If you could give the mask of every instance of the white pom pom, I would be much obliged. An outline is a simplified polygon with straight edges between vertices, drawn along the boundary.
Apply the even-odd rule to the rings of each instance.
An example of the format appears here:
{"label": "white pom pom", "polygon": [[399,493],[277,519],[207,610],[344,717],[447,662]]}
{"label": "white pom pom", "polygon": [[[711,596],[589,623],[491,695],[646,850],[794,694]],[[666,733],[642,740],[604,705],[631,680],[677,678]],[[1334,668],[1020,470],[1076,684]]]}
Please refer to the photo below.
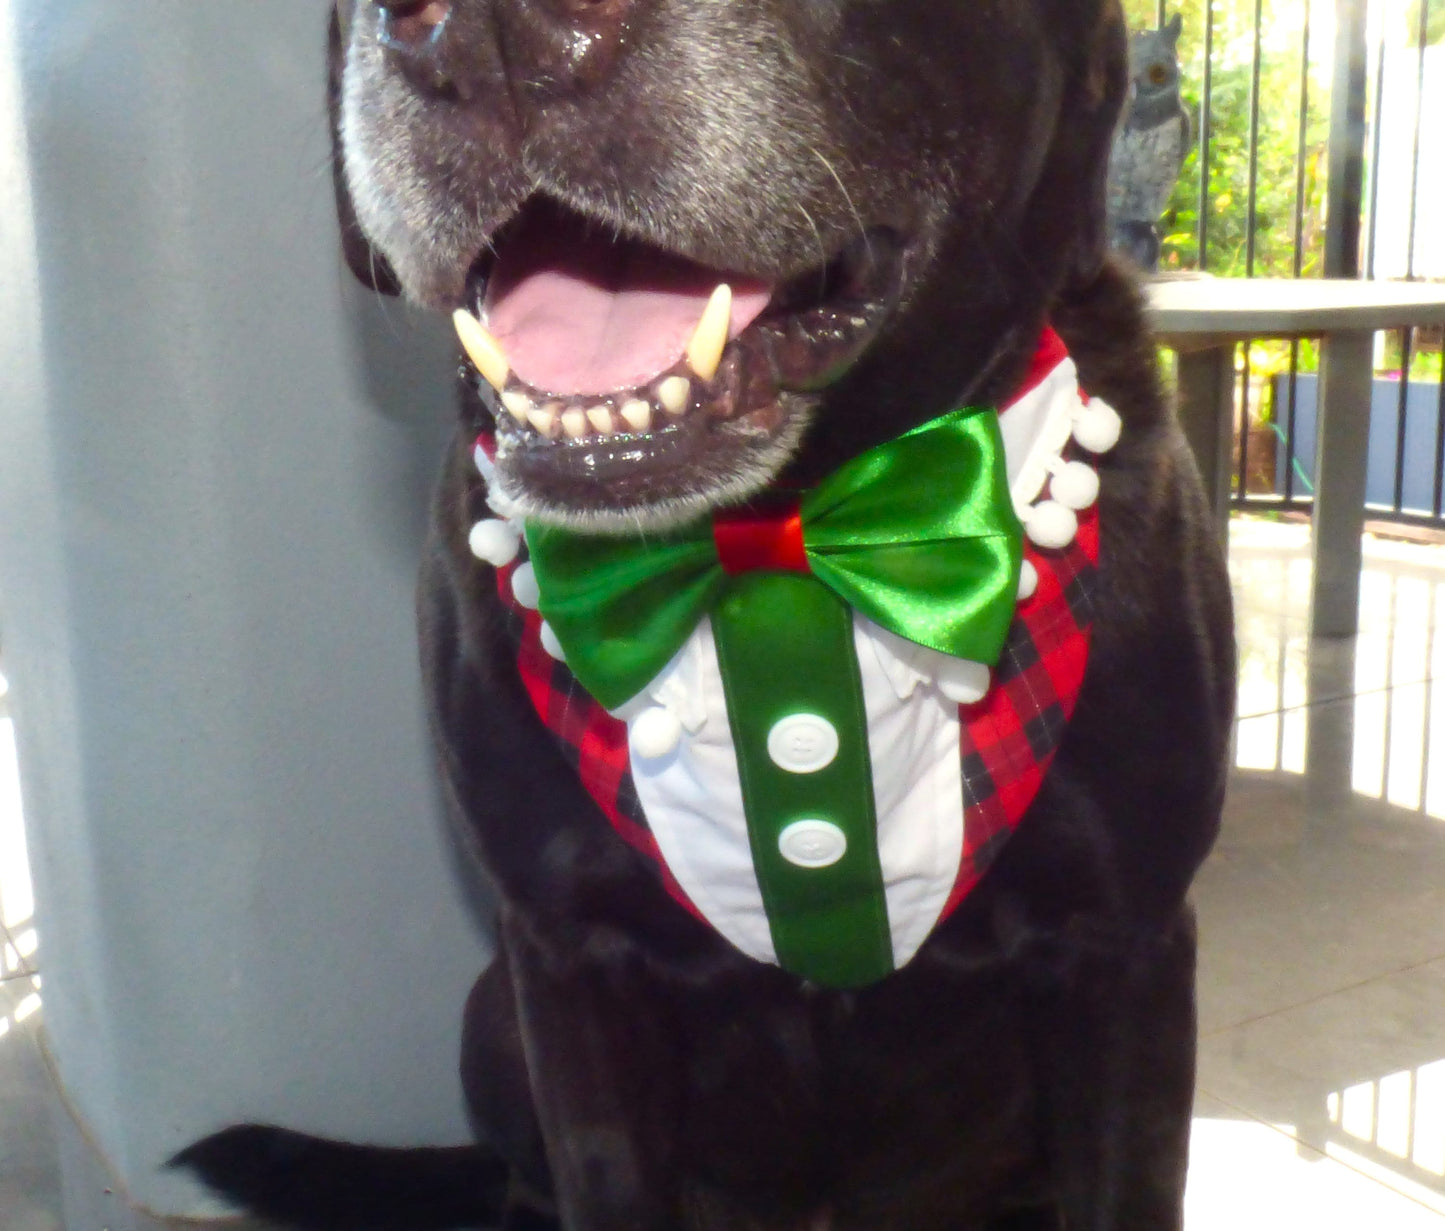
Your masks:
{"label": "white pom pom", "polygon": [[1036,568],[1030,560],[1025,559],[1022,564],[1019,583],[1018,598],[1020,602],[1024,601],[1030,598],[1036,593],[1039,582],[1039,576]]}
{"label": "white pom pom", "polygon": [[631,724],[629,734],[632,751],[643,760],[655,760],[668,756],[677,748],[682,738],[683,728],[679,719],[668,709],[654,705],[642,712]]}
{"label": "white pom pom", "polygon": [[936,681],[940,690],[949,701],[961,705],[975,704],[987,694],[991,681],[991,671],[985,664],[959,659],[949,659],[941,666]]}
{"label": "white pom pom", "polygon": [[511,582],[514,597],[521,606],[529,610],[536,610],[540,602],[540,593],[533,565],[529,560],[519,565],[514,571]]}
{"label": "white pom pom", "polygon": [[1033,506],[1024,520],[1025,530],[1030,540],[1040,547],[1048,549],[1056,549],[1064,547],[1071,543],[1077,531],[1077,515],[1071,510],[1055,500],[1045,500]]}
{"label": "white pom pom", "polygon": [[510,563],[517,557],[520,549],[521,535],[517,527],[508,522],[497,519],[489,519],[477,522],[470,532],[468,541],[472,555],[498,569]]}
{"label": "white pom pom", "polygon": [[558,661],[565,662],[566,658],[565,652],[554,630],[549,623],[543,621],[539,629],[540,644],[547,654]]}
{"label": "white pom pom", "polygon": [[479,442],[474,448],[474,462],[480,474],[485,478],[489,479],[493,471],[493,463]]}
{"label": "white pom pom", "polygon": [[1081,510],[1090,507],[1098,498],[1100,483],[1097,472],[1088,464],[1076,461],[1065,464],[1052,478],[1050,492],[1052,499],[1072,510]]}
{"label": "white pom pom", "polygon": [[1080,445],[1091,452],[1099,454],[1109,451],[1119,440],[1122,428],[1121,418],[1113,408],[1101,399],[1094,398],[1076,413],[1072,435]]}

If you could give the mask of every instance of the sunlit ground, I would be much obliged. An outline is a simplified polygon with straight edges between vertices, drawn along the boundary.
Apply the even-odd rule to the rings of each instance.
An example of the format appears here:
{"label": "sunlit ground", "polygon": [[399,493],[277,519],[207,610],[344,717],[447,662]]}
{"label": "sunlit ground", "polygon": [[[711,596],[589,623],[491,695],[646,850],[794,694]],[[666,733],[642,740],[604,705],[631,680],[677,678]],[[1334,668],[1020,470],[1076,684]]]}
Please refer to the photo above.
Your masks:
{"label": "sunlit ground", "polygon": [[[20,792],[12,721],[7,711],[8,683],[0,674],[0,926],[4,927],[0,939],[0,978],[39,973],[33,967],[38,943],[33,919],[34,906],[20,805]],[[0,1038],[18,1021],[22,1021],[40,1008],[39,994],[28,992],[10,1013],[0,1003]],[[38,977],[30,985],[38,987]]]}
{"label": "sunlit ground", "polygon": [[1197,1116],[1193,1128],[1185,1225],[1192,1231],[1259,1231],[1306,1227],[1316,1231],[1441,1231],[1440,1196],[1383,1171],[1370,1179],[1369,1170],[1356,1164],[1343,1149],[1331,1149],[1328,1158],[1292,1138],[1293,1125],[1272,1126],[1253,1121],[1228,1120]]}
{"label": "sunlit ground", "polygon": [[1230,552],[1240,653],[1239,706],[1234,772],[1220,843],[1199,878],[1201,1058],[1188,1209],[1190,1227],[1445,1228],[1445,754],[1445,634],[1445,547],[1366,536],[1358,637],[1314,642],[1308,636],[1309,526],[1260,518],[1234,519]]}

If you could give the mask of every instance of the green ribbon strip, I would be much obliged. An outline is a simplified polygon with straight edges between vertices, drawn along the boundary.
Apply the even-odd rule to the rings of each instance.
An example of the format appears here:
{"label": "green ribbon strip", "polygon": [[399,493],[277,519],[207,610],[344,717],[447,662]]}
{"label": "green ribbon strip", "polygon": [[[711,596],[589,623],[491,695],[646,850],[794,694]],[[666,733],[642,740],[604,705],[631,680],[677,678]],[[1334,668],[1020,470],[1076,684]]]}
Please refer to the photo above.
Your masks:
{"label": "green ribbon strip", "polygon": [[[801,501],[804,547],[812,574],[856,611],[890,632],[946,654],[991,665],[996,662],[1013,617],[1022,558],[1022,530],[1010,499],[997,415],[990,409],[964,408],[931,421],[848,462],[805,494]],[[670,532],[630,536],[570,531],[529,521],[525,535],[541,593],[540,611],[556,633],[574,675],[603,706],[616,709],[642,691],[666,666],[700,621],[741,578],[729,578],[719,563],[709,517]]]}
{"label": "green ribbon strip", "polygon": [[[797,573],[757,572],[739,576],[711,614],[737,760],[754,865],[779,965],[819,985],[837,988],[859,987],[878,981],[895,968],[877,840],[877,826],[862,687],[848,606],[817,580]],[[775,724],[800,712],[829,720],[840,740],[832,762],[811,772],[789,772],[771,757],[767,740]],[[784,856],[779,841],[790,825],[800,821],[821,821],[836,827],[847,841],[840,858],[826,866],[798,866]]]}

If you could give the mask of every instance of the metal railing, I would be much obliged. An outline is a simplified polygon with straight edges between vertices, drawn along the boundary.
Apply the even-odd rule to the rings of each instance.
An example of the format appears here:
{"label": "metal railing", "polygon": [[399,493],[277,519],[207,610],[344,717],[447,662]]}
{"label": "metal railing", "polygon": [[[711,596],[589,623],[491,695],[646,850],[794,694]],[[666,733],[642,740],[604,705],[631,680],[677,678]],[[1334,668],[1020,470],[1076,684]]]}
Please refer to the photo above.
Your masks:
{"label": "metal railing", "polygon": [[[1429,222],[1445,214],[1445,129],[1432,129],[1431,118],[1445,119],[1445,0],[1126,0],[1131,25],[1161,24],[1176,8],[1185,16],[1180,48],[1184,103],[1196,120],[1197,139],[1165,219],[1163,269],[1229,276],[1445,278],[1445,237],[1437,240]],[[1445,398],[1439,330],[1401,330],[1378,338],[1368,506],[1373,517],[1445,527]],[[1241,343],[1237,361],[1235,506],[1306,511],[1311,505],[1317,350],[1310,342]]]}

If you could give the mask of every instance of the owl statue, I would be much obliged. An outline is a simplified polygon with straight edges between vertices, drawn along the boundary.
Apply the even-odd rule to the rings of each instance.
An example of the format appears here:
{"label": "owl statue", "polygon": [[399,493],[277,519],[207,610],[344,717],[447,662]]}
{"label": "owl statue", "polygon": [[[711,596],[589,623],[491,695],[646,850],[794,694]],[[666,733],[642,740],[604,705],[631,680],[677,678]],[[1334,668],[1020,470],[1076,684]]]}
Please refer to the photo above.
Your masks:
{"label": "owl statue", "polygon": [[1157,223],[1166,208],[1193,139],[1191,117],[1180,97],[1180,73],[1177,46],[1183,23],[1179,13],[1158,29],[1132,33],[1129,51],[1130,83],[1128,100],[1113,144],[1108,171],[1108,217],[1112,247],[1132,259],[1142,270],[1156,270],[1161,247]]}

